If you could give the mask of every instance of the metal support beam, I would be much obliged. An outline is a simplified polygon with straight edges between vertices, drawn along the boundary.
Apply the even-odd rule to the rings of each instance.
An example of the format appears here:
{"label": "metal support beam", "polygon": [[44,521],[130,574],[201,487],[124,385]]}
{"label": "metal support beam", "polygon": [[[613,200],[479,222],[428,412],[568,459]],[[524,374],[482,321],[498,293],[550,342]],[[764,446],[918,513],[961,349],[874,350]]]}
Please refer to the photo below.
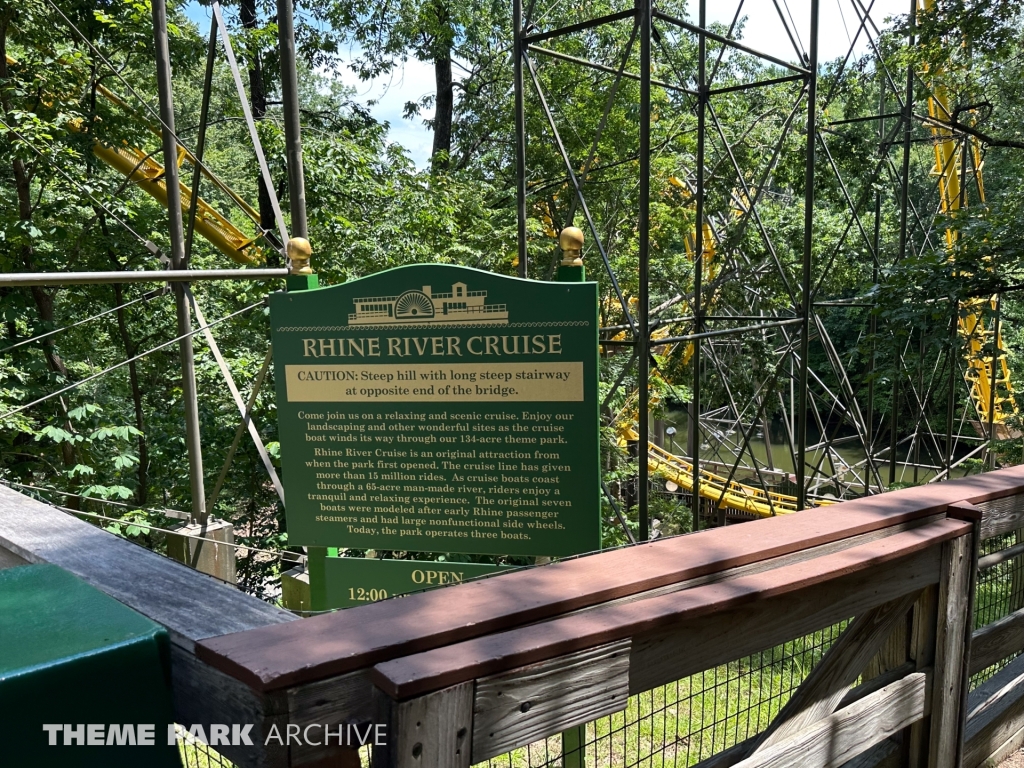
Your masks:
{"label": "metal support beam", "polygon": [[703,331],[702,281],[705,250],[706,246],[704,234],[705,200],[706,118],[708,95],[706,63],[707,53],[705,29],[706,23],[706,0],[699,0],[698,76],[696,182],[695,199],[695,246],[693,265],[694,292],[691,306],[694,317],[694,334],[699,337],[693,341],[692,370],[692,395],[690,407],[689,432],[691,436],[692,477],[691,528],[694,532],[700,529],[700,459],[701,367],[702,360],[700,335]]}
{"label": "metal support beam", "polygon": [[[693,344],[683,379],[691,386],[687,483],[691,485],[694,527],[700,527],[701,471],[731,440],[700,432],[718,421],[733,424],[746,446],[754,425],[744,420],[752,402],[739,402],[729,379],[728,354],[744,355],[749,334],[778,356],[780,385],[789,378],[788,400],[779,393],[754,398],[755,421],[771,429],[768,411],[761,411],[778,394],[796,477],[787,472],[778,482],[794,482],[800,508],[829,485],[837,494],[864,490],[865,494],[882,490],[884,464],[904,459],[901,445],[926,462],[919,438],[931,439],[924,449],[938,456],[943,451],[928,421],[933,387],[923,367],[915,377],[907,373],[911,357],[905,350],[890,351],[884,321],[871,312],[860,335],[868,334],[867,381],[862,370],[854,370],[854,354],[839,356],[816,315],[816,307],[876,307],[877,297],[872,292],[848,299],[817,292],[833,290],[831,263],[848,252],[853,237],[860,237],[877,285],[887,261],[918,252],[918,229],[928,248],[930,231],[907,192],[909,168],[900,177],[899,162],[890,152],[912,143],[913,91],[897,87],[882,61],[876,115],[852,115],[839,123],[863,123],[877,131],[878,157],[851,185],[833,146],[846,138],[841,131],[818,131],[818,113],[833,95],[818,91],[820,0],[810,6],[810,39],[792,63],[761,55],[732,39],[740,7],[727,34],[707,30],[706,0],[695,3],[693,24],[666,14],[652,0],[634,0],[629,9],[579,22],[572,14],[552,14],[536,27],[524,22],[524,1],[515,0],[513,63],[515,67],[520,274],[525,275],[527,186],[522,78],[531,80],[574,195],[556,200],[555,229],[571,223],[578,205],[593,235],[625,319],[607,318],[601,345],[607,352],[630,350],[637,359],[617,367],[605,404],[635,372],[636,392],[618,418],[629,418],[639,441],[647,441],[650,430],[651,350]],[[652,296],[651,275],[658,267],[651,208],[661,201],[658,176],[651,171],[658,154],[676,151],[672,143],[680,133],[692,133],[695,149],[690,167],[668,180],[680,190],[674,204],[697,209],[693,235],[693,293],[673,287],[674,299]],[[805,108],[805,190],[801,262],[786,264],[777,252],[758,206],[797,203],[771,182],[788,137]],[[572,144],[558,116],[548,106],[538,73],[542,68],[569,64],[615,77],[606,91],[605,117],[585,132],[574,126]],[[803,81],[787,115],[752,115],[752,126],[738,137],[724,130],[714,108],[720,95]],[[598,191],[608,169],[638,163],[630,195],[635,194],[637,238],[616,238],[625,214],[611,202],[609,210],[590,213],[582,186],[590,180]],[[823,250],[815,241],[815,163],[818,156],[833,174],[850,214],[838,242]],[[790,71],[777,78],[713,87],[726,50],[744,50]],[[591,167],[607,116],[625,105],[638,128],[638,144]],[[916,440],[900,439],[895,422],[878,412],[879,376],[895,353],[894,418],[899,416],[899,403],[917,404]],[[622,28],[632,18],[635,31],[593,60],[579,56],[569,39],[607,24]],[[626,305],[608,253],[623,242],[638,261],[635,311]],[[779,138],[756,168],[737,150],[751,129],[776,119]],[[639,540],[650,534],[650,473],[642,449],[636,471]],[[820,336],[841,387],[834,391],[811,365],[810,344]],[[865,36],[877,57],[870,3],[854,0],[859,24],[845,63]],[[900,253],[885,253],[885,206],[892,204],[900,221]],[[763,281],[769,274],[785,288],[785,310],[774,309],[767,316]],[[715,208],[711,179],[734,184],[733,213]],[[673,47],[683,36],[698,59],[684,72],[675,65]],[[728,395],[729,419],[709,409],[709,386]],[[865,460],[840,462],[837,445],[851,440],[864,450]],[[769,260],[748,252],[744,232],[754,224]],[[680,302],[690,303],[683,317],[658,320],[659,313]],[[617,91],[620,82],[637,81],[638,90],[626,106]],[[838,429],[849,423],[857,430],[857,438],[838,437]],[[745,464],[768,490],[755,457]],[[879,177],[890,174],[891,194],[879,190]],[[654,122],[658,110],[674,112],[672,121]],[[857,397],[862,387],[868,388],[866,413]],[[850,483],[844,475],[850,468],[865,467]],[[556,177],[545,179],[546,190],[564,183]],[[942,475],[952,462],[949,445]],[[741,469],[734,456],[723,465]],[[638,37],[639,56],[630,47]],[[721,288],[732,285],[739,297]]]}
{"label": "metal support beam", "polygon": [[522,0],[513,0],[513,54],[516,150],[517,249],[518,257],[518,276],[525,279],[528,275],[528,253],[526,236],[526,139],[524,93],[525,86],[523,68],[523,13]]}
{"label": "metal support beam", "polygon": [[956,392],[956,382],[958,370],[956,357],[958,336],[958,308],[954,308],[950,318],[950,323],[947,356],[948,372],[947,381],[946,428],[945,459],[944,464],[947,477],[953,468],[954,427]]}
{"label": "metal support beam", "polygon": [[811,0],[808,74],[804,207],[804,234],[801,276],[800,316],[802,320],[800,335],[799,370],[799,388],[797,422],[797,459],[795,468],[797,491],[797,509],[806,508],[806,461],[807,427],[809,412],[808,374],[809,358],[810,323],[813,307],[811,302],[812,292],[812,267],[814,204],[814,164],[816,129],[818,49],[819,0]]}
{"label": "metal support beam", "polygon": [[[998,374],[1000,367],[1000,348],[999,341],[1001,334],[1001,295],[997,295],[995,299],[995,311],[993,323],[993,334],[991,338],[991,359],[989,375],[990,382],[989,387],[988,417],[986,427],[987,442],[988,446],[986,459],[990,470],[996,468],[996,456],[993,450],[993,443],[996,438],[994,426],[994,418],[997,399]],[[983,315],[979,322],[984,322]]]}
{"label": "metal support beam", "polygon": [[285,130],[291,231],[291,236],[306,238],[308,234],[305,193],[300,114],[293,16],[293,0],[277,0],[277,14],[284,123]]}
{"label": "metal support beam", "polygon": [[12,273],[0,274],[0,287],[57,286],[99,284],[159,282],[180,283],[215,280],[266,280],[286,278],[290,271],[284,267],[273,269],[236,269],[202,270],[175,269],[169,270],[70,272]]}
{"label": "metal support beam", "polygon": [[[171,264],[174,270],[186,270],[188,266],[184,248],[184,236],[177,159],[177,147],[171,73],[165,0],[153,0],[152,7],[160,118],[165,128],[162,132],[162,139],[167,197]],[[202,523],[206,521],[205,496],[197,395],[192,341],[190,312],[183,283],[175,283],[175,297],[178,335],[182,337],[179,343],[182,372],[183,397],[193,521]]]}
{"label": "metal support beam", "polygon": [[[247,404],[243,401],[228,365],[221,352],[212,331],[207,324],[200,307],[193,294],[189,291],[187,295],[191,306],[196,316],[208,345],[225,379],[228,389],[234,400],[270,480],[283,507],[285,500],[283,486],[275,469],[258,430],[251,419],[251,411],[254,403],[255,391],[259,388],[254,386],[253,402]],[[211,496],[213,500],[219,492],[219,486],[224,481],[218,477],[218,487]],[[261,383],[267,364],[266,361],[257,382]],[[266,357],[271,358],[269,350]],[[207,508],[212,509],[208,503]]]}
{"label": "metal support beam", "polygon": [[651,58],[653,0],[636,0],[640,38],[640,113],[639,136],[639,216],[638,227],[639,271],[637,347],[638,363],[638,430],[640,444],[638,454],[638,537],[641,542],[649,539],[649,469],[648,465],[650,349],[649,306],[650,202]]}
{"label": "metal support beam", "polygon": [[[867,379],[868,383],[865,428],[865,440],[868,455],[873,454],[875,438],[875,370],[877,354],[877,313],[871,312],[869,318],[868,338],[870,346],[867,365]],[[874,285],[878,285],[880,274],[881,214],[882,195],[880,190],[876,189],[874,203],[872,280]],[[886,132],[885,126],[886,88],[885,78],[879,77],[879,113],[881,117],[878,122],[878,154],[882,156],[889,151],[885,142]],[[871,490],[868,474],[865,470],[864,483],[864,493],[869,494]]]}
{"label": "metal support beam", "polygon": [[213,77],[215,63],[217,36],[217,29],[216,20],[212,19],[208,45],[200,112],[198,136],[194,155],[193,174],[187,223],[184,253],[186,263],[190,260],[193,246],[196,220],[199,206],[195,203],[199,198],[203,167],[202,163],[204,155]]}
{"label": "metal support beam", "polygon": [[[902,153],[899,245],[898,258],[901,262],[907,255],[910,205],[909,198],[909,180],[913,123],[913,105],[915,73],[913,66],[907,66],[906,87],[903,108],[902,126],[904,131]],[[893,391],[890,407],[890,448],[888,481],[891,486],[896,480],[898,429],[898,416],[900,397],[901,372],[897,371],[893,377]],[[908,45],[912,47],[915,41],[914,27],[916,19],[917,0],[910,0],[910,29]],[[901,368],[902,359],[902,350],[897,346],[894,351],[896,368]]]}

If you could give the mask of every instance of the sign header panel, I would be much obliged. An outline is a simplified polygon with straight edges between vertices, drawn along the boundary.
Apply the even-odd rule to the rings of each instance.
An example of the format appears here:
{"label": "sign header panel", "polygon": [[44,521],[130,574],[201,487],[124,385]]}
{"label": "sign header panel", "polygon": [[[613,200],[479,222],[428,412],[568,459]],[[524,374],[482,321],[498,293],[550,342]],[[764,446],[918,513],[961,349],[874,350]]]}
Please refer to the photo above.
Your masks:
{"label": "sign header panel", "polygon": [[296,545],[493,554],[565,556],[599,548],[599,487],[597,373],[597,288],[595,283],[554,283],[523,280],[467,268],[444,265],[412,265],[325,289],[273,294],[270,301],[289,542]]}

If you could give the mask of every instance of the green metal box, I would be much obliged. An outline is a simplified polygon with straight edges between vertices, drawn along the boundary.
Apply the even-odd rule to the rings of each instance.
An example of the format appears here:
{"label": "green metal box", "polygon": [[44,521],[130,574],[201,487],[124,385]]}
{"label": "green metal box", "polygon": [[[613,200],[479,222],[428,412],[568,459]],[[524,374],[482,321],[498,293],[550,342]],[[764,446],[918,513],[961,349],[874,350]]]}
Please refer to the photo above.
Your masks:
{"label": "green metal box", "polygon": [[0,571],[0,741],[4,766],[118,767],[180,767],[177,744],[168,742],[168,726],[173,728],[168,635],[162,627],[58,567],[47,565],[25,565]]}

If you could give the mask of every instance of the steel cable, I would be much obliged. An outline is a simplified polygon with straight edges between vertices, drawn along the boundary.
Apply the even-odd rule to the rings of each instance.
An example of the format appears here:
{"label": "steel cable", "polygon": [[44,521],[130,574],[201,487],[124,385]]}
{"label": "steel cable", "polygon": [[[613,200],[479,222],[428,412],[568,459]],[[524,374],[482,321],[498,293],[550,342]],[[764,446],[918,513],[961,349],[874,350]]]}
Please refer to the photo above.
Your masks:
{"label": "steel cable", "polygon": [[158,296],[168,293],[168,289],[166,287],[150,291],[137,298],[74,323],[21,341],[0,350],[1,354],[25,345],[35,342],[76,327],[117,311],[131,306],[142,301],[147,301]]}
{"label": "steel cable", "polygon": [[228,320],[263,304],[265,300],[261,300],[219,319],[179,336],[139,354],[120,362],[86,378],[76,382],[36,400],[8,411],[0,416],[1,421],[46,401],[70,391],[159,350],[202,332],[206,329]]}

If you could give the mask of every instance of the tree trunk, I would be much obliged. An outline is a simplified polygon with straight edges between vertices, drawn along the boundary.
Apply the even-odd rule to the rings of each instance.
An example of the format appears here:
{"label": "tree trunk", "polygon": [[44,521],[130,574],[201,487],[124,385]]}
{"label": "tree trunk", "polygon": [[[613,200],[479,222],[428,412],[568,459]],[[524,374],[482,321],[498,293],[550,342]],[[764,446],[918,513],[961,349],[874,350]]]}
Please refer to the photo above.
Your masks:
{"label": "tree trunk", "polygon": [[434,170],[443,171],[449,167],[452,142],[452,133],[454,102],[451,49],[447,47],[435,59],[434,64],[436,92],[434,121],[434,132],[431,161]]}
{"label": "tree trunk", "polygon": [[[34,211],[32,203],[31,184],[32,172],[19,157],[12,160],[12,169],[15,180],[19,209],[19,220],[26,223],[31,223]],[[37,306],[40,318],[43,322],[49,324],[54,321],[53,302],[53,295],[35,285],[30,291]],[[53,371],[66,378],[67,371],[62,359],[55,351],[53,338],[51,337],[44,342],[44,351],[48,364]],[[34,250],[31,244],[27,243],[20,247],[21,257],[27,271],[38,271],[34,262]],[[5,58],[0,63],[0,77],[7,79],[8,75],[6,64],[6,24],[3,29],[4,41],[0,54]],[[9,124],[16,121],[11,119],[11,106],[5,98],[2,106]]]}
{"label": "tree trunk", "polygon": [[[27,223],[32,221],[34,211],[31,195],[32,170],[19,158],[15,158],[12,162],[19,207],[19,219]],[[36,304],[40,320],[48,326],[54,323],[53,295],[38,287],[32,287],[30,292]],[[69,376],[64,362],[56,351],[53,336],[43,341],[43,352],[49,368],[66,380]],[[0,78],[7,80],[9,76],[6,57],[7,45],[7,32],[12,19],[12,15],[5,15],[0,23]],[[65,441],[58,444],[63,465],[69,469],[77,464],[76,450],[70,442]],[[31,243],[20,246],[21,258],[28,271],[37,271],[34,261],[34,250]],[[67,403],[62,396],[57,398],[57,404],[64,423],[64,428],[69,434],[74,432],[68,413]],[[12,117],[12,104],[5,98],[0,101],[0,106],[9,125],[16,122]],[[66,504],[73,509],[80,509],[80,498],[73,496],[67,499]]]}
{"label": "tree trunk", "polygon": [[[137,439],[139,461],[137,475],[136,503],[140,506],[146,505],[148,496],[148,445],[145,433],[145,421],[142,394],[138,374],[137,361],[128,362],[129,378],[136,428],[140,433]],[[139,352],[129,332],[125,308],[123,284],[113,283],[118,330],[126,357],[131,359]],[[97,211],[98,219],[107,243],[112,242],[103,213]],[[114,250],[109,249],[108,254],[116,269],[120,270],[124,269]]]}
{"label": "tree trunk", "polygon": [[[15,158],[12,163],[19,208],[19,220],[28,223],[32,221],[34,210],[32,203],[31,187],[32,171],[20,158]],[[54,306],[53,295],[39,287],[31,287],[30,292],[37,307],[39,319],[48,326],[54,323]],[[43,341],[43,352],[49,368],[66,380],[68,376],[66,366],[56,350],[52,336]],[[10,19],[9,15],[0,22],[0,77],[6,80],[9,76],[6,59],[7,43],[6,36]],[[76,452],[72,444],[66,441],[59,444],[61,457],[65,467],[70,468],[77,464]],[[34,249],[29,242],[20,247],[21,259],[27,271],[38,271],[34,261]],[[64,429],[70,433],[74,432],[68,413],[67,404],[62,396],[57,401],[64,423]],[[0,104],[9,125],[17,122],[11,117],[13,107],[5,97]],[[71,497],[67,506],[78,509],[78,498]]]}
{"label": "tree trunk", "polygon": [[[260,53],[255,48],[250,51],[250,67],[248,71],[250,90],[250,105],[254,119],[258,121],[265,118],[267,111],[267,100]],[[258,205],[262,229],[274,231],[275,217],[269,193],[261,172],[257,171]],[[256,0],[241,0],[239,8],[242,25],[247,30],[252,31],[257,28]],[[279,256],[272,248],[268,253],[268,266],[279,266]]]}

